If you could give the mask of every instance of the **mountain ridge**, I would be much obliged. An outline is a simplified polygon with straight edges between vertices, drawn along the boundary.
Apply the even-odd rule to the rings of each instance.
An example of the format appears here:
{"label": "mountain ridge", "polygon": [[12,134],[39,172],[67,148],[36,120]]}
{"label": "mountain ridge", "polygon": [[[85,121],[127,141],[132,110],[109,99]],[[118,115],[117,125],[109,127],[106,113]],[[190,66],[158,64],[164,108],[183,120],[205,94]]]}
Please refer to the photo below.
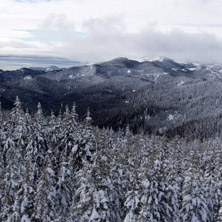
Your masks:
{"label": "mountain ridge", "polygon": [[[188,125],[187,123],[197,121],[201,123],[207,119],[212,118],[212,124],[215,125],[215,121],[221,121],[218,116],[222,113],[222,72],[222,66],[218,65],[202,65],[190,63],[179,63],[167,58],[162,58],[161,60],[143,61],[142,62],[125,58],[117,58],[109,61],[90,65],[77,66],[63,69],[56,69],[49,72],[24,68],[19,70],[11,71],[0,71],[0,99],[3,109],[8,109],[12,108],[15,97],[19,96],[25,108],[29,108],[31,112],[35,110],[36,103],[40,101],[43,107],[43,111],[49,114],[53,109],[56,114],[67,104],[71,107],[72,103],[76,101],[77,107],[77,111],[82,118],[89,106],[94,120],[94,124],[100,127],[112,127],[116,130],[129,125],[135,133],[141,129],[146,132],[165,133],[168,131],[174,132],[178,127],[182,128]],[[216,126],[215,131],[220,130]],[[202,135],[201,130],[197,134]],[[212,135],[211,131],[208,135]]]}

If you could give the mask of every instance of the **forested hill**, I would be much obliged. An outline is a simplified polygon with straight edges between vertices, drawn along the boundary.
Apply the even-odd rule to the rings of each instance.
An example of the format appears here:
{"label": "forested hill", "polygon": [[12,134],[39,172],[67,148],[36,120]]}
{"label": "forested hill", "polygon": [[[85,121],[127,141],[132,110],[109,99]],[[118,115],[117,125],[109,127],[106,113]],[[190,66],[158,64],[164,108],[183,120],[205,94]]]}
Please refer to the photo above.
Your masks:
{"label": "forested hill", "polygon": [[52,112],[51,116],[44,116],[39,103],[37,112],[33,115],[23,111],[21,104],[17,97],[14,108],[10,112],[9,116],[2,115],[0,110],[0,221],[20,222],[78,222],[82,221],[93,222],[97,221],[124,222],[150,221],[155,222],[193,221],[198,222],[217,222],[222,221],[222,194],[221,189],[222,173],[222,143],[220,139],[211,139],[203,141],[196,140],[189,142],[183,139],[175,138],[171,140],[163,137],[151,136],[140,134],[133,135],[127,126],[125,131],[115,132],[111,130],[100,129],[91,125],[92,119],[88,110],[86,117],[83,121],[79,121],[74,103],[70,111],[67,106],[65,111],[56,116]]}
{"label": "forested hill", "polygon": [[222,136],[222,65],[209,65],[176,62],[170,59],[164,58],[156,60],[148,60],[138,61],[125,58],[118,58],[113,60],[102,63],[61,69],[54,67],[47,69],[31,67],[13,71],[6,71],[0,70],[0,99],[3,110],[8,110],[12,109],[17,94],[22,102],[24,109],[29,108],[30,112],[35,112],[38,102],[41,102],[44,114],[50,115],[52,109],[57,116],[60,110],[64,111],[67,103],[70,109],[75,101],[80,119],[83,119],[88,107],[93,118],[93,124],[101,127],[112,127],[115,131],[128,125],[134,133],[142,131],[147,133],[164,134],[171,136],[178,135],[191,138],[206,138]]}

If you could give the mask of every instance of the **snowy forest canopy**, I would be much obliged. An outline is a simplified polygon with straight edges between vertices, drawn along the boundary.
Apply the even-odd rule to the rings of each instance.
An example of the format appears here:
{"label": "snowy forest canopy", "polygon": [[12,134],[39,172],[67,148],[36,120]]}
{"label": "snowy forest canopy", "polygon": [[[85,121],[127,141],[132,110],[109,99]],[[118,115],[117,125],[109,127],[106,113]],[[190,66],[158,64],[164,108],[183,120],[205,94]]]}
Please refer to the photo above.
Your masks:
{"label": "snowy forest canopy", "polygon": [[125,131],[115,132],[111,129],[100,129],[91,125],[91,119],[89,111],[83,121],[78,120],[75,103],[70,111],[67,106],[64,113],[55,116],[52,111],[51,116],[44,116],[40,104],[35,115],[30,115],[28,111],[24,112],[18,97],[9,116],[3,115],[0,109],[0,221],[15,222],[49,222],[53,221],[62,222],[136,222],[140,221],[153,222],[174,222],[180,221],[205,222],[222,221],[222,143],[220,139],[210,139],[202,141],[197,140],[189,141],[176,137],[172,139],[157,136],[140,134],[133,135],[127,126]]}

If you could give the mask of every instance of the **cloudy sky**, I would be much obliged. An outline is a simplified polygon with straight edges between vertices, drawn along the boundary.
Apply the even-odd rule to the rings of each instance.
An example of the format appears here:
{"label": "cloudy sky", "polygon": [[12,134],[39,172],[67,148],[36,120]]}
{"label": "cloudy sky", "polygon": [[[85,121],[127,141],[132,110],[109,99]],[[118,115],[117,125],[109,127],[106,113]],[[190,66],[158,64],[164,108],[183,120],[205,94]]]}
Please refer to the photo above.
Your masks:
{"label": "cloudy sky", "polygon": [[[34,59],[29,64],[33,62],[36,55],[38,58],[43,56],[44,60],[50,59],[49,63],[53,63],[52,58],[57,57],[62,58],[64,65],[70,64],[70,61],[77,61],[90,63],[103,61],[117,57],[139,58],[146,57],[151,58],[159,56],[164,56],[181,61],[210,62],[222,63],[222,0],[0,0],[0,55],[4,60],[5,67],[9,55],[14,58],[22,56],[24,59],[30,56]],[[3,63],[0,56],[0,67]]]}

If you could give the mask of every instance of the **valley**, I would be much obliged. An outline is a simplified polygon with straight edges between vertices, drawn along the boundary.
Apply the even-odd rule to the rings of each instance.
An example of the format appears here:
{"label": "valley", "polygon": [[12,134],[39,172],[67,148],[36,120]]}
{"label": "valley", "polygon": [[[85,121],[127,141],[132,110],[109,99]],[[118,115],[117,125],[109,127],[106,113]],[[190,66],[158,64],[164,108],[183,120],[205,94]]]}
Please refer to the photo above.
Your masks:
{"label": "valley", "polygon": [[162,58],[158,60],[148,60],[138,61],[125,58],[116,58],[116,59],[98,64],[79,66],[61,69],[54,67],[48,69],[34,68],[24,68],[20,70],[12,71],[0,71],[0,99],[3,109],[7,110],[12,108],[16,96],[18,95],[23,105],[24,109],[28,108],[32,114],[35,110],[39,101],[42,105],[44,113],[50,114],[52,109],[57,115],[61,109],[63,111],[66,103],[70,108],[74,101],[77,106],[77,112],[82,119],[87,111],[88,107],[93,118],[93,124],[102,127],[111,127],[115,130],[129,126],[131,130],[135,133],[142,131],[149,133],[172,135],[188,136],[189,132],[193,130],[192,137],[202,137],[221,136],[220,132],[222,107],[222,66],[216,65],[203,65],[192,63],[179,63],[167,58]]}

